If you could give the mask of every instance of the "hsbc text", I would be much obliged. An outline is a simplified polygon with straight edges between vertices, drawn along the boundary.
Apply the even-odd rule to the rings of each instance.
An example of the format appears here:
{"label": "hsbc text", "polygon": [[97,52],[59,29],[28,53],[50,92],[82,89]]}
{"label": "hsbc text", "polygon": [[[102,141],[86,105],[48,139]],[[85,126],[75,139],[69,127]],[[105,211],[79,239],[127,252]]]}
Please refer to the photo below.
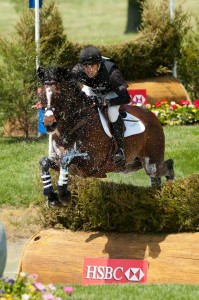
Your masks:
{"label": "hsbc text", "polygon": [[92,279],[103,280],[101,279],[108,280],[112,279],[117,280],[121,280],[123,276],[123,267],[117,267],[113,269],[112,267],[108,266],[87,266],[86,277],[84,278],[88,279]]}

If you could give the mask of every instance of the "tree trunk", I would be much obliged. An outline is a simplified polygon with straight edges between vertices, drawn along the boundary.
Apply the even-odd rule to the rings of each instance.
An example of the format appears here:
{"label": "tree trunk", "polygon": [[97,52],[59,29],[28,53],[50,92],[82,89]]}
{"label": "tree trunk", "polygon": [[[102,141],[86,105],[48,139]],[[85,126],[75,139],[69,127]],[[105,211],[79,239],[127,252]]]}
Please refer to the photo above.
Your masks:
{"label": "tree trunk", "polygon": [[135,33],[138,31],[138,27],[139,27],[141,22],[141,18],[142,6],[139,0],[128,0],[128,5],[127,22],[125,32],[126,33]]}

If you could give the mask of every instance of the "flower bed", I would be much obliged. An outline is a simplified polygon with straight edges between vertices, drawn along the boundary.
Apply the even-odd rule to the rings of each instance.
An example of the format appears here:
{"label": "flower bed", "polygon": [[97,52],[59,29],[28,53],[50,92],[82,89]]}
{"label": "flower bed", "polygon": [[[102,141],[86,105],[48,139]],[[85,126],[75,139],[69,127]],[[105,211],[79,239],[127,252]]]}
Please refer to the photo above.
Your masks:
{"label": "flower bed", "polygon": [[59,300],[66,299],[67,295],[71,295],[73,291],[73,287],[57,287],[52,284],[47,285],[43,285],[43,284],[37,281],[37,274],[29,275],[25,274],[27,273],[21,272],[19,276],[18,276],[16,280],[5,278],[4,277],[0,278],[0,300],[38,300],[42,299],[49,300]]}
{"label": "flower bed", "polygon": [[168,103],[168,101],[164,99],[160,102],[157,102],[156,101],[154,105],[148,104],[146,104],[146,108],[153,112],[157,117],[162,125],[187,125],[192,124],[199,123],[199,100],[194,100],[192,105],[188,100],[181,100],[179,104],[178,104],[174,102]]}

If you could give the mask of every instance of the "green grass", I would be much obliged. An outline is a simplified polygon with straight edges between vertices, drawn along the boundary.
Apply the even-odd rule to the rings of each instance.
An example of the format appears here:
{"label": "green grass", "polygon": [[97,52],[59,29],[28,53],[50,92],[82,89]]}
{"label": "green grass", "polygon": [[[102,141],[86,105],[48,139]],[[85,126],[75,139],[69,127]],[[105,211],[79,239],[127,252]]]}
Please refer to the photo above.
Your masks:
{"label": "green grass", "polygon": [[39,174],[39,159],[47,154],[47,139],[35,140],[31,142],[26,142],[22,139],[6,138],[0,138],[0,179],[1,185],[0,204],[7,204],[19,206],[20,205],[27,205],[34,202],[42,201],[42,197],[41,190],[37,187],[40,181]]}
{"label": "green grass", "polygon": [[112,285],[108,285],[86,286],[87,287],[77,286],[74,288],[74,292],[71,299],[78,300],[76,299],[87,300],[133,300],[163,300],[161,299],[168,300],[199,300],[199,285],[190,285],[168,284],[136,284],[116,285]]}
{"label": "green grass", "polygon": [[6,1],[0,0],[0,33],[5,35],[10,33],[14,31],[14,27],[16,23],[19,18],[19,16],[16,12],[13,4],[8,0]]}
{"label": "green grass", "polygon": [[[131,34],[124,34],[127,18],[127,8],[128,0],[108,0],[110,1],[102,0],[98,1],[94,0],[77,0],[73,1],[69,0],[55,0],[63,19],[64,28],[69,40],[73,42],[84,43],[93,43],[97,45],[121,43],[133,39],[135,35]],[[0,0],[0,33],[9,33],[14,30],[14,26],[19,17],[16,12],[13,5],[10,0],[4,1]],[[190,1],[175,0],[174,2],[176,6],[182,2],[184,10],[189,12],[193,15],[199,13],[199,5],[198,0],[188,0]],[[47,3],[51,0],[42,0]],[[154,0],[158,3],[159,3],[159,0]]]}
{"label": "green grass", "polygon": [[[42,157],[48,154],[48,143],[47,136],[43,138],[34,140],[30,142],[26,142],[21,139],[7,138],[0,138],[0,163],[0,177],[1,187],[0,204],[21,205],[27,205],[31,203],[40,203],[45,200],[42,195],[42,186],[40,178],[39,161]],[[197,126],[168,126],[164,128],[166,139],[166,148],[165,159],[173,158],[175,165],[176,180],[198,172],[199,151],[198,153],[199,127]],[[127,175],[110,173],[107,179],[117,182],[130,183],[139,186],[149,186],[150,182],[149,178],[143,170]]]}

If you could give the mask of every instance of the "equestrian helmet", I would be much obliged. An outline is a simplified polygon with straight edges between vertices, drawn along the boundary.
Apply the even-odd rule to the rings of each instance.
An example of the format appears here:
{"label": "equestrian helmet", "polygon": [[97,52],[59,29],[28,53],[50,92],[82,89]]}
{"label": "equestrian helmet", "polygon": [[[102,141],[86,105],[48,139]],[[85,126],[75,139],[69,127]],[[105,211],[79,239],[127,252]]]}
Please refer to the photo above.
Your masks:
{"label": "equestrian helmet", "polygon": [[100,63],[102,59],[101,54],[101,53],[96,47],[92,46],[88,46],[86,47],[80,51],[80,63],[83,65],[91,64],[96,64]]}

